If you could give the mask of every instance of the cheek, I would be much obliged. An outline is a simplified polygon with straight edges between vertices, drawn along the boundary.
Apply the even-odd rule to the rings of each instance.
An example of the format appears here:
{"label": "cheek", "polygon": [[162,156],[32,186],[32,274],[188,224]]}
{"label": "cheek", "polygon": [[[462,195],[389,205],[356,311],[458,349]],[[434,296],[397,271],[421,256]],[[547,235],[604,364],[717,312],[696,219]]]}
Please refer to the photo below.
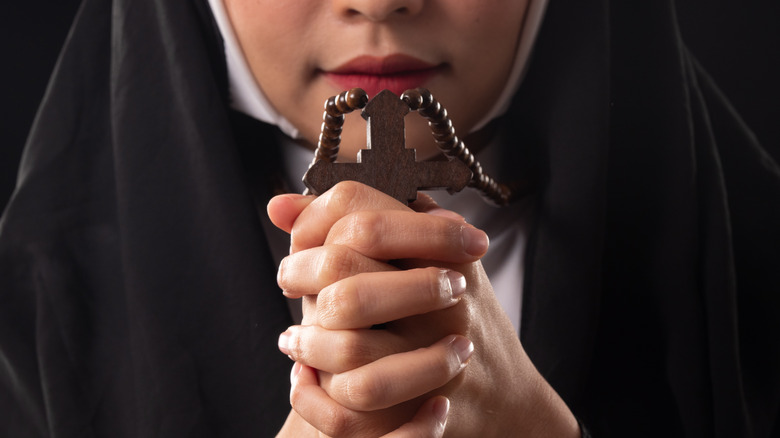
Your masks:
{"label": "cheek", "polygon": [[224,0],[225,7],[232,22],[239,32],[245,32],[252,29],[258,30],[270,28],[278,32],[291,32],[296,28],[305,24],[306,19],[311,15],[311,8],[307,8],[307,1],[297,1],[294,6],[287,6],[286,2],[263,0]]}
{"label": "cheek", "polygon": [[481,3],[473,6],[465,30],[471,34],[473,38],[463,39],[477,54],[481,54],[483,58],[499,62],[514,57],[515,52],[527,6],[527,1],[506,0]]}
{"label": "cheek", "polygon": [[[324,2],[317,0],[298,0],[291,2],[272,0],[224,0],[237,38],[256,81],[274,107],[295,123],[294,114],[289,114],[288,102],[300,102],[311,74],[310,63],[317,48],[312,45],[321,40],[316,34],[321,27],[319,24]],[[318,102],[307,105],[315,108],[309,117],[317,123],[320,118],[322,103]]]}
{"label": "cheek", "polygon": [[320,2],[301,0],[297,1],[291,6],[288,2],[263,0],[225,0],[225,4],[237,38],[245,54],[250,65],[278,60],[284,62],[285,57],[291,58],[297,53],[302,53],[304,44],[308,40],[302,30],[311,28],[317,9],[314,4]]}
{"label": "cheek", "polygon": [[[514,62],[520,34],[527,5],[527,1],[501,0],[481,2],[475,0],[463,2],[458,24],[461,36],[457,40],[460,45],[460,66],[463,80],[471,84],[479,95],[474,97],[480,102],[489,102],[497,97],[503,89]],[[475,108],[471,104],[472,115],[470,122],[481,117],[481,112],[488,108]]]}

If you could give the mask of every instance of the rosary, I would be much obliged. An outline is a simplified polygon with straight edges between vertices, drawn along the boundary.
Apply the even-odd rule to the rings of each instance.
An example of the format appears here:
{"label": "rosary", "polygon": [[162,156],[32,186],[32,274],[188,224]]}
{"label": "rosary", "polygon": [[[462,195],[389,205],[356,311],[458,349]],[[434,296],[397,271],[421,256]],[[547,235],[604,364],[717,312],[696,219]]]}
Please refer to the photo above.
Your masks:
{"label": "rosary", "polygon": [[[308,190],[304,193],[318,195],[328,190],[340,181],[349,180],[360,182],[377,189],[404,203],[415,201],[418,190],[445,189],[451,193],[458,192],[467,186],[477,189],[488,200],[499,206],[504,206],[514,199],[512,190],[485,174],[480,164],[456,134],[446,110],[426,89],[420,88],[405,91],[400,98],[388,90],[384,90],[369,100],[365,90],[354,88],[326,100],[321,133],[313,162],[302,179]],[[447,157],[447,161],[416,161],[416,150],[405,148],[404,116],[414,110],[427,119],[438,147]],[[356,163],[336,163],[345,115],[357,109],[362,109],[362,116],[368,123],[367,149],[359,150]]]}

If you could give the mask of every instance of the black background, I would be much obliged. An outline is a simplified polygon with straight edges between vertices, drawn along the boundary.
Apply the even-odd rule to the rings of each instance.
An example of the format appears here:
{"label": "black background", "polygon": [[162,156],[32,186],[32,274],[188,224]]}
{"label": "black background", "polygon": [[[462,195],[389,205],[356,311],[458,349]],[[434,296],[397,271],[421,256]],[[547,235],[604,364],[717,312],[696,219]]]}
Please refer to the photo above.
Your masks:
{"label": "black background", "polygon": [[[770,153],[780,161],[780,53],[780,0],[677,0],[678,12],[682,32],[689,46],[718,83]],[[27,0],[7,2],[0,13],[0,50],[5,61],[0,69],[1,104],[0,123],[0,207],[4,206],[13,189],[17,167],[25,140],[39,103],[44,94],[47,82],[80,1],[76,0]]]}

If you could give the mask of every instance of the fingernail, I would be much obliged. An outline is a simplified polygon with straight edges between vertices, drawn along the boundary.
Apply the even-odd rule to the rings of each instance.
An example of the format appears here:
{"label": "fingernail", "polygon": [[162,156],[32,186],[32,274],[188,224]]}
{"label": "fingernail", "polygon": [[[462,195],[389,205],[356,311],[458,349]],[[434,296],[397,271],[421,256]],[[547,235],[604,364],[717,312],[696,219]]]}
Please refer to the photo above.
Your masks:
{"label": "fingernail", "polygon": [[451,270],[447,270],[446,273],[450,286],[450,289],[452,294],[452,298],[455,299],[459,298],[466,290],[466,281],[464,275],[459,272]]}
{"label": "fingernail", "polygon": [[291,370],[290,379],[291,384],[294,386],[296,382],[298,376],[301,370],[302,366],[300,363],[296,362],[293,366]]}
{"label": "fingernail", "polygon": [[278,347],[281,352],[287,355],[290,355],[289,345],[291,334],[288,330],[279,335],[278,342]]}
{"label": "fingernail", "polygon": [[433,413],[439,424],[443,427],[446,425],[448,414],[450,407],[450,401],[445,397],[439,397],[434,403],[433,408]]}
{"label": "fingernail", "polygon": [[487,235],[481,230],[468,226],[464,226],[462,233],[463,244],[465,252],[473,256],[481,256],[485,254],[489,245],[489,240]]}
{"label": "fingernail", "polygon": [[474,346],[472,342],[468,339],[462,336],[457,336],[453,342],[452,347],[459,359],[461,364],[465,365],[474,352]]}

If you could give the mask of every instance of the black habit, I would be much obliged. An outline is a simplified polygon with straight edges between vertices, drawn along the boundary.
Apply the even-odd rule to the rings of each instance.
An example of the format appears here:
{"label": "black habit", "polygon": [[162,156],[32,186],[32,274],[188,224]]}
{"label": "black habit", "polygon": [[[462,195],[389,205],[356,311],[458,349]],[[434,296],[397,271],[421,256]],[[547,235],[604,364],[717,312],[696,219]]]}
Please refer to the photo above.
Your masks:
{"label": "black habit", "polygon": [[[18,187],[0,222],[0,437],[147,437],[274,436],[287,415],[290,361],[276,349],[277,336],[292,322],[275,280],[275,268],[259,218],[278,172],[276,130],[230,110],[222,43],[204,0],[84,0],[25,148]],[[607,0],[551,0],[528,73],[504,122],[515,128],[504,162],[513,173],[520,169],[538,175],[535,221],[527,253],[521,339],[533,362],[594,436],[780,437],[780,171],[683,44],[677,29],[673,2],[611,2]]]}

